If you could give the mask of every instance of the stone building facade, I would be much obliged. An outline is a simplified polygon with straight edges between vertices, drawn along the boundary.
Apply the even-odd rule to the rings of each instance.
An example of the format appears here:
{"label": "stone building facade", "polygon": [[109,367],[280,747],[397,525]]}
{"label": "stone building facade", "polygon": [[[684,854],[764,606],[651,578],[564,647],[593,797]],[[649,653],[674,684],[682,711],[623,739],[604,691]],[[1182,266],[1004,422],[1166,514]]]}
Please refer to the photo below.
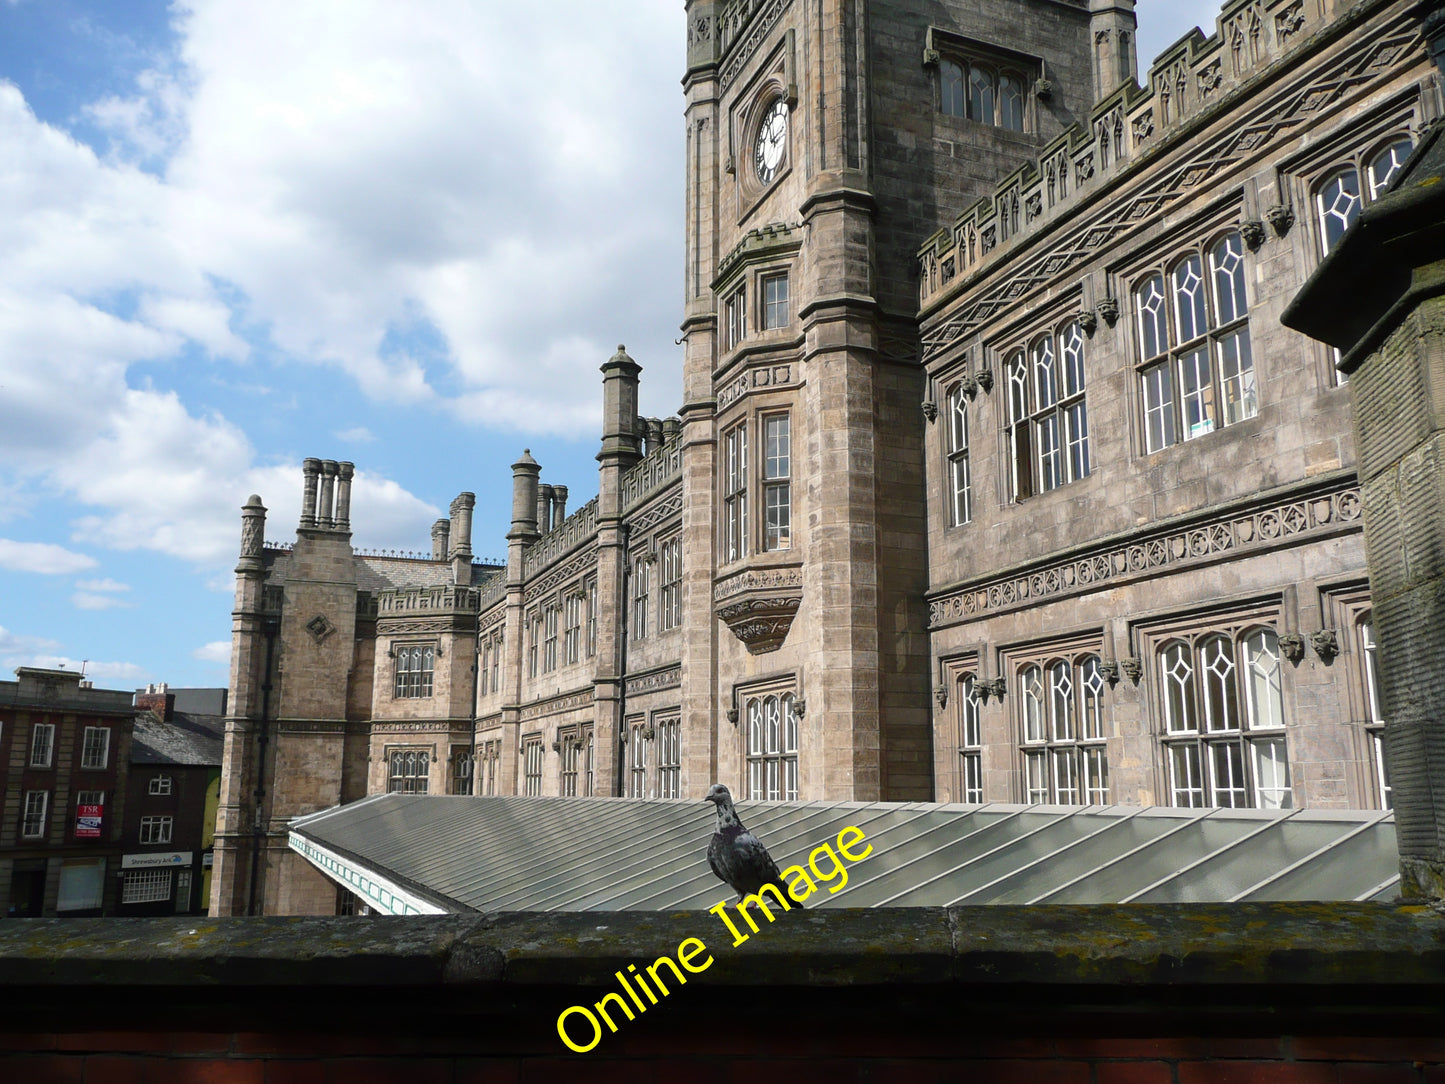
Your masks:
{"label": "stone building facade", "polygon": [[638,417],[639,365],[622,349],[604,365],[598,496],[574,511],[527,452],[512,466],[513,508],[504,570],[472,563],[469,493],[436,525],[429,559],[358,554],[349,544],[350,465],[307,460],[302,521],[290,548],[267,547],[259,497],[243,510],[228,733],[213,895],[214,913],[330,911],[335,890],[285,848],[288,818],[381,791],[694,797],[718,779],[746,798],[1371,806],[1385,800],[1365,663],[1369,610],[1347,390],[1337,385],[1329,351],[1279,327],[1278,314],[1342,223],[1368,199],[1439,101],[1404,0],[1230,0],[1211,39],[1192,34],[1165,53],[1138,86],[1133,0],[820,0],[688,0],[683,403],[674,419]]}

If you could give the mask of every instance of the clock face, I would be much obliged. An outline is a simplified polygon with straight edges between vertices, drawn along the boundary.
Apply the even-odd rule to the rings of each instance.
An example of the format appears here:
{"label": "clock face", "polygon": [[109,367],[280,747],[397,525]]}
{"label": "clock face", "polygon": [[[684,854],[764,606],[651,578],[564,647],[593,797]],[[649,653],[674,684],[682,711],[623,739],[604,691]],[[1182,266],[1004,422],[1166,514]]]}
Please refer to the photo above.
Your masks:
{"label": "clock face", "polygon": [[759,180],[764,184],[770,183],[777,175],[783,159],[786,145],[788,117],[788,105],[782,100],[778,100],[769,109],[759,130],[754,151],[755,170]]}

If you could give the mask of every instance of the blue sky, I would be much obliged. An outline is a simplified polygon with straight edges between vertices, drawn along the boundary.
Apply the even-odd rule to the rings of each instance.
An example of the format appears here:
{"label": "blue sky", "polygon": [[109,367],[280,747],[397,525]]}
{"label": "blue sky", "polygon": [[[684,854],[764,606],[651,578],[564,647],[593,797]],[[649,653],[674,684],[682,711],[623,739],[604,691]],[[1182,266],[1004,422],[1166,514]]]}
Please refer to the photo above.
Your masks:
{"label": "blue sky", "polygon": [[[474,547],[500,556],[509,513],[509,465],[526,446],[577,506],[594,495],[601,364],[621,341],[644,367],[642,410],[659,417],[677,410],[682,226],[682,6],[679,0],[558,0],[546,6],[443,0],[0,0],[0,675],[20,665],[82,665],[101,686],[225,685],[239,506],[256,491],[269,507],[268,537],[291,538],[299,508],[299,461],[309,454],[358,464],[353,516],[357,546],[427,549],[430,523],[463,488],[478,494]],[[1198,22],[1213,24],[1213,5],[1143,0],[1140,53],[1150,57]]]}

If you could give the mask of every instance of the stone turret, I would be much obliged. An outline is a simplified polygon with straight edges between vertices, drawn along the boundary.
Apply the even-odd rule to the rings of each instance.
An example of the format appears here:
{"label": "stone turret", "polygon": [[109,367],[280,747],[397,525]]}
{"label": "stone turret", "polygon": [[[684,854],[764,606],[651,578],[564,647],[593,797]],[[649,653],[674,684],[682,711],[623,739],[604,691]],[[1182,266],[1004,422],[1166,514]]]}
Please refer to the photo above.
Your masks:
{"label": "stone turret", "polygon": [[263,570],[262,558],[267,510],[263,504],[260,495],[252,494],[242,509],[242,526],[240,558],[235,572],[258,572]]}
{"label": "stone turret", "polygon": [[604,420],[602,446],[597,458],[605,465],[611,463],[625,468],[635,463],[640,457],[638,415],[638,388],[641,366],[628,356],[624,346],[619,345],[617,353],[600,367],[604,377]]}
{"label": "stone turret", "polygon": [[1094,63],[1095,101],[1100,101],[1124,83],[1137,80],[1137,60],[1135,0],[1090,0],[1090,27]]}
{"label": "stone turret", "polygon": [[522,457],[512,465],[513,477],[513,503],[511,528],[507,537],[509,541],[520,540],[525,544],[533,541],[539,536],[537,514],[540,466],[531,455],[529,449],[524,451]]}

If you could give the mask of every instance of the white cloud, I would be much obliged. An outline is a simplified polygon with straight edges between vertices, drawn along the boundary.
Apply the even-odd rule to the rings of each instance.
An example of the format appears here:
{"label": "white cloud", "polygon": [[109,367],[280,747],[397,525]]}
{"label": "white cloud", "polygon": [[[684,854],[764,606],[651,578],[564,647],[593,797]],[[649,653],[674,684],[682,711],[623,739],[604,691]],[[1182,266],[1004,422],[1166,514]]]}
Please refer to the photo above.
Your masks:
{"label": "white cloud", "polygon": [[19,653],[52,650],[61,646],[58,642],[43,638],[16,635],[0,625],[0,656],[9,656]]}
{"label": "white cloud", "polygon": [[230,640],[211,642],[191,652],[193,658],[204,661],[221,664],[229,664],[232,646]]}
{"label": "white cloud", "polygon": [[130,585],[118,582],[112,579],[105,578],[103,579],[83,580],[77,581],[75,586],[81,590],[95,592],[127,592],[131,590]]}
{"label": "white cloud", "polygon": [[134,604],[110,595],[81,592],[77,592],[71,596],[71,603],[79,609],[93,611],[101,611],[116,608],[133,608]]}
{"label": "white cloud", "polygon": [[94,567],[97,563],[94,559],[53,544],[19,542],[7,539],[0,539],[0,567],[9,570],[47,575],[68,574]]}
{"label": "white cloud", "polygon": [[341,441],[358,444],[374,442],[375,438],[369,429],[363,426],[358,426],[334,432],[334,436]]}

